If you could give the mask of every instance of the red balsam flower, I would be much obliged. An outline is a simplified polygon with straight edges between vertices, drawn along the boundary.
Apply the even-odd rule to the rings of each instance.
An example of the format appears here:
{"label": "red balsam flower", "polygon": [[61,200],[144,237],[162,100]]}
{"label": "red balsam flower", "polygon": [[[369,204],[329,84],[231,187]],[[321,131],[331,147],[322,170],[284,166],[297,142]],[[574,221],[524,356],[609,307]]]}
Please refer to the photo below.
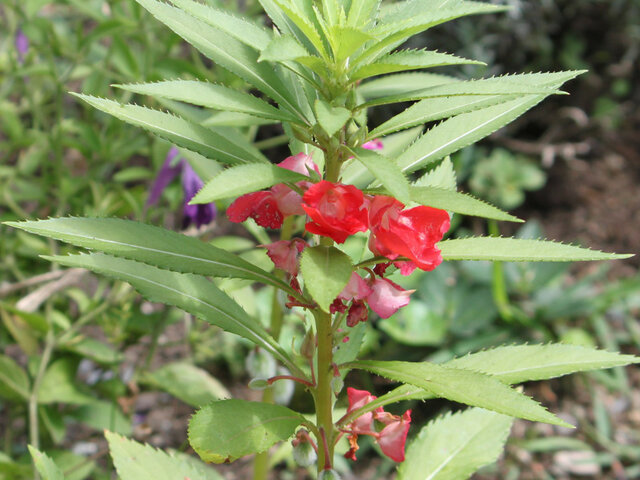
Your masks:
{"label": "red balsam flower", "polygon": [[[366,413],[357,418],[348,425],[345,431],[349,433],[350,450],[344,456],[355,461],[356,457],[355,453],[359,448],[357,443],[358,435],[368,435],[373,436],[384,454],[396,462],[402,462],[405,458],[405,444],[411,420],[411,410],[407,410],[401,417],[384,411],[382,407],[378,407],[374,411]],[[348,388],[347,392],[349,404],[347,413],[353,412],[378,398],[366,391]],[[375,431],[374,419],[386,426],[379,432]]]}
{"label": "red balsam flower", "polygon": [[[302,198],[299,194],[284,184],[277,184],[269,190],[250,193],[237,198],[227,209],[227,215],[230,221],[240,223],[250,218],[254,219],[258,225],[268,228],[276,229],[282,227],[284,218],[293,215],[303,215],[304,211],[301,206]],[[310,170],[315,170],[319,175],[319,170],[317,166],[308,155],[301,153],[294,156],[290,156],[278,164],[278,166],[301,174],[308,175]],[[305,181],[301,181],[296,184],[302,188],[307,188],[313,183]]]}
{"label": "red balsam flower", "polygon": [[450,226],[450,218],[446,211],[425,206],[420,206],[405,210],[403,204],[394,198],[386,196],[374,196],[371,202],[369,212],[369,222],[371,226],[371,234],[369,248],[374,254],[383,256],[393,260],[401,256],[409,258],[410,262],[396,262],[402,274],[408,276],[416,267],[428,271],[432,270],[442,262],[440,251],[436,246]]}
{"label": "red balsam flower", "polygon": [[329,237],[338,243],[343,243],[347,237],[361,231],[366,231],[368,227],[367,200],[362,191],[353,186],[334,183],[323,180],[309,188],[304,194],[302,207],[312,221],[306,224],[306,230],[311,233]]}

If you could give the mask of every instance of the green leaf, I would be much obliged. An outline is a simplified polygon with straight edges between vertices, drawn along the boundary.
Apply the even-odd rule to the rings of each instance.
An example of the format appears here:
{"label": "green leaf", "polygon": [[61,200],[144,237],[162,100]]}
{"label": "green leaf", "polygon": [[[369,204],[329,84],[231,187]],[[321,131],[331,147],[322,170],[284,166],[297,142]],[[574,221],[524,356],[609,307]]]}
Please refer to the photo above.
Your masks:
{"label": "green leaf", "polygon": [[341,107],[334,107],[318,99],[315,102],[314,106],[317,120],[320,125],[329,136],[333,136],[338,130],[342,128],[351,117],[351,112],[345,108]]}
{"label": "green leaf", "polygon": [[469,96],[482,97],[500,95],[509,97],[531,94],[553,94],[564,93],[552,88],[538,85],[518,84],[513,75],[505,77],[498,77],[449,83],[421,88],[376,98],[358,106],[358,108],[370,107],[393,103],[425,99],[433,99],[453,97],[464,97]]}
{"label": "green leaf", "polygon": [[241,144],[232,142],[227,138],[209,129],[175,116],[171,114],[131,104],[123,104],[110,100],[79,94],[73,94],[94,107],[130,124],[141,127],[177,145],[225,163],[232,164],[258,162],[269,162],[257,149],[248,145],[248,141]]}
{"label": "green leaf", "polygon": [[392,160],[374,151],[362,148],[358,148],[351,151],[355,158],[363,164],[380,182],[388,192],[402,202],[407,203],[410,197],[408,180]]}
{"label": "green leaf", "polygon": [[328,312],[331,304],[342,291],[350,279],[353,269],[349,256],[334,247],[317,246],[307,248],[303,251],[300,261],[300,268],[304,281],[305,286],[313,298],[324,311]]}
{"label": "green leaf", "polygon": [[246,17],[239,17],[226,10],[219,9],[191,0],[170,0],[173,4],[194,17],[231,36],[237,40],[257,50],[261,50],[270,41],[273,36],[271,32],[251,21]]}
{"label": "green leaf", "polygon": [[[508,75],[486,79],[435,85],[429,84],[421,88],[422,91],[434,93],[445,93],[447,89],[472,92],[469,88],[480,87],[473,95],[466,95],[447,98],[437,97],[427,98],[418,102],[376,128],[369,134],[370,138],[391,133],[403,129],[473,111],[514,100],[525,94],[541,93],[545,94],[562,93],[555,90],[559,85],[553,80],[558,78],[558,74],[550,74],[541,73],[533,74]],[[369,101],[370,104],[376,104],[397,98],[401,98],[408,91],[410,95],[421,91],[416,87],[410,90],[400,91],[394,91],[384,98],[377,96]]]}
{"label": "green leaf", "polygon": [[[534,380],[543,380],[578,372],[627,365],[633,363],[640,363],[639,357],[572,345],[550,344],[548,345],[527,345],[505,346],[475,353],[446,362],[443,366],[466,369],[491,375],[504,383],[511,384]],[[380,397],[370,405],[371,411],[379,406],[404,400],[434,398],[433,394],[409,385],[403,385]]]}
{"label": "green leaf", "polygon": [[165,269],[218,277],[232,277],[261,282],[292,292],[289,285],[267,272],[231,253],[203,242],[196,238],[184,235],[158,227],[128,220],[111,218],[82,218],[67,217],[35,221],[6,223],[29,232],[63,241],[75,245],[150,264]]}
{"label": "green leaf", "polygon": [[554,344],[544,345],[524,345],[504,346],[475,353],[449,361],[446,365],[461,368],[489,373],[495,376],[505,383],[513,384],[527,381],[548,379],[577,372],[616,367],[640,362],[640,357],[573,345]]}
{"label": "green leaf", "polygon": [[211,376],[208,372],[191,364],[183,362],[175,362],[166,365],[144,376],[143,381],[163,390],[178,398],[188,404],[194,407],[200,407],[213,401],[232,397],[229,392],[218,380]]}
{"label": "green leaf", "polygon": [[375,62],[361,67],[354,71],[351,75],[351,80],[354,81],[377,75],[402,71],[436,67],[437,66],[469,64],[484,65],[484,63],[434,51],[422,50],[402,50],[382,57]]}
{"label": "green leaf", "polygon": [[79,405],[89,404],[95,402],[95,398],[81,390],[75,381],[78,362],[75,358],[61,358],[51,363],[43,375],[42,380],[38,394],[38,403],[42,404],[59,403],[63,403]]}
{"label": "green leaf", "polygon": [[284,107],[295,113],[300,113],[299,107],[293,103],[288,91],[270,65],[257,63],[258,52],[252,48],[240,42],[226,33],[176,8],[155,0],[135,0],[159,20],[216,63],[247,81]]}
{"label": "green leaf", "polygon": [[108,442],[111,456],[115,467],[121,480],[138,480],[147,478],[157,480],[175,480],[179,479],[202,480],[222,480],[222,477],[217,474],[210,468],[203,464],[198,466],[191,462],[187,462],[148,445],[144,445],[106,430],[105,435]]}
{"label": "green leaf", "polygon": [[81,356],[92,360],[100,364],[107,365],[119,364],[124,360],[124,353],[117,351],[110,345],[86,336],[80,334],[66,342],[58,345],[59,349],[73,352]]}
{"label": "green leaf", "polygon": [[357,92],[367,101],[379,98],[401,94],[408,91],[413,91],[430,87],[452,83],[458,83],[462,81],[454,77],[438,74],[423,72],[410,72],[388,75],[364,82],[357,87]]}
{"label": "green leaf", "polygon": [[[446,156],[458,150],[487,136],[516,118],[544,99],[547,95],[526,95],[520,98],[468,113],[461,114],[442,122],[428,131],[399,156],[396,161],[404,172],[412,172]],[[557,88],[564,82],[578,75],[581,72],[562,72],[554,74],[541,74],[537,77],[541,85]]]}
{"label": "green leaf", "polygon": [[445,240],[437,244],[441,251],[444,260],[479,260],[520,262],[529,261],[547,261],[562,262],[585,261],[607,260],[628,258],[633,255],[607,253],[550,241],[494,237],[473,237],[460,239]]}
{"label": "green leaf", "polygon": [[567,427],[571,426],[549,412],[532,399],[512,389],[494,377],[486,374],[424,362],[420,363],[392,361],[387,362],[379,361],[357,361],[347,365],[356,368],[366,370],[393,380],[409,384],[423,389],[437,396],[468,405],[480,407],[510,416],[548,423]]}
{"label": "green leaf", "polygon": [[161,97],[219,110],[238,112],[273,120],[301,123],[299,119],[286,111],[280,110],[261,99],[253,95],[224,86],[202,81],[184,80],[170,80],[151,83],[113,85],[123,90],[156,97]]}
{"label": "green leaf", "polygon": [[230,462],[245,455],[263,452],[277,442],[289,439],[294,433],[297,427],[305,421],[304,417],[286,407],[259,402],[251,402],[233,399],[214,402],[200,409],[191,419],[189,423],[189,441],[192,447],[204,461],[216,463]]}
{"label": "green leaf", "polygon": [[400,466],[398,472],[398,480],[464,480],[481,467],[496,461],[502,452],[513,422],[513,418],[493,412],[477,408],[471,408],[459,413],[442,416],[426,425],[408,447],[405,461]]}
{"label": "green leaf", "polygon": [[216,200],[235,197],[267,188],[280,183],[293,183],[305,180],[311,180],[307,176],[270,164],[251,164],[235,166],[224,170],[207,183],[204,186],[190,202],[190,204],[207,203]]}
{"label": "green leaf", "polygon": [[308,16],[298,10],[293,3],[287,2],[291,6],[287,6],[282,0],[274,0],[274,3],[285,13],[288,18],[302,33],[322,58],[327,59],[328,57],[324,42],[320,34]]}
{"label": "green leaf", "polygon": [[439,165],[425,174],[413,183],[413,186],[418,187],[435,187],[455,191],[457,187],[457,179],[453,164],[450,159],[450,157],[446,157]]}
{"label": "green leaf", "polygon": [[50,260],[69,266],[85,268],[129,283],[144,296],[151,301],[175,306],[226,331],[236,334],[260,346],[292,368],[288,356],[272,337],[267,333],[259,322],[251,317],[234,301],[204,277],[196,275],[178,273],[160,269],[134,261],[98,254],[83,254],[80,255],[45,257]]}
{"label": "green leaf", "polygon": [[377,12],[381,2],[381,0],[357,0],[351,2],[351,6],[349,9],[347,17],[347,25],[356,28],[365,28],[374,21]]}
{"label": "green leaf", "polygon": [[368,33],[358,29],[348,26],[333,26],[331,29],[332,38],[336,39],[334,47],[333,46],[336,62],[343,62],[354,53],[364,46],[366,42],[371,41],[374,37]]}
{"label": "green leaf", "polygon": [[503,211],[483,201],[466,194],[446,189],[435,187],[417,187],[415,186],[410,188],[411,201],[424,205],[466,215],[505,221],[518,222],[523,222],[522,220]]}
{"label": "green leaf", "polygon": [[64,480],[64,476],[62,472],[53,461],[53,460],[46,455],[30,445],[27,446],[34,461],[36,469],[40,475],[42,480]]}
{"label": "green leaf", "polygon": [[16,363],[13,359],[7,356],[0,354],[0,397],[16,401],[21,401],[29,399],[30,389],[30,384],[26,373],[21,366]]}
{"label": "green leaf", "polygon": [[260,62],[264,61],[279,62],[290,60],[295,60],[301,58],[311,57],[311,54],[291,35],[274,36],[269,43],[262,49],[258,61]]}
{"label": "green leaf", "polygon": [[378,39],[353,62],[357,64],[361,64],[392,50],[403,43],[412,36],[423,32],[432,27],[460,17],[471,15],[498,12],[508,9],[507,7],[478,2],[465,1],[458,2],[454,5],[443,5],[448,2],[436,2],[432,0],[425,1],[400,2],[394,14],[384,16],[370,32]]}
{"label": "green leaf", "polygon": [[130,435],[132,431],[131,420],[125,416],[120,408],[115,401],[112,403],[105,401],[95,401],[95,402],[81,406],[75,409],[71,413],[71,417],[75,420],[89,426],[94,429],[100,431],[108,429],[124,435]]}

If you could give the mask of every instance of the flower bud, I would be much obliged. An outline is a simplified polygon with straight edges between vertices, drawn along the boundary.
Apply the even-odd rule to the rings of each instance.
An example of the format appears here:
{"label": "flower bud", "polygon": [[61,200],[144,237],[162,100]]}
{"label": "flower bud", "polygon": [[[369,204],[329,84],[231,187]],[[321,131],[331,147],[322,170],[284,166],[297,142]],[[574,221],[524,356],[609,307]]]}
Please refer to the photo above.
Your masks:
{"label": "flower bud", "polygon": [[248,387],[253,390],[262,390],[266,389],[269,385],[267,381],[263,379],[259,378],[254,378],[249,382]]}
{"label": "flower bud", "polygon": [[316,340],[313,332],[310,328],[306,333],[301,345],[300,350],[300,354],[305,358],[310,359],[313,357],[315,350],[315,344]]}
{"label": "flower bud", "polygon": [[318,480],[341,480],[342,477],[340,476],[336,470],[332,469],[328,470],[325,470],[320,473],[318,477]]}
{"label": "flower bud", "polygon": [[344,382],[341,376],[336,376],[332,378],[331,383],[331,387],[334,394],[337,395],[341,392],[344,386]]}
{"label": "flower bud", "polygon": [[293,457],[296,463],[300,466],[305,468],[310,466],[314,464],[317,460],[317,455],[315,451],[309,442],[304,441],[299,443],[293,447]]}
{"label": "flower bud", "polygon": [[267,379],[275,376],[277,367],[276,362],[272,355],[265,351],[260,349],[252,349],[246,359],[245,364],[246,369],[250,377],[254,378]]}

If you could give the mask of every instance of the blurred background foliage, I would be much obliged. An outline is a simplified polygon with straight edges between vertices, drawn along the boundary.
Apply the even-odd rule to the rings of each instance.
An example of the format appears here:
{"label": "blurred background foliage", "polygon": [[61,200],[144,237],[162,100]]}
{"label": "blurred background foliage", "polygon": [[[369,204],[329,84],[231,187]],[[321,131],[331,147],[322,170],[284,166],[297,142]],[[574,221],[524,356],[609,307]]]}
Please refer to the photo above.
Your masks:
{"label": "blurred background foliage", "polygon": [[[75,271],[64,272],[37,257],[67,248],[0,226],[0,433],[0,479],[34,478],[26,448],[28,442],[46,449],[70,479],[109,478],[110,469],[100,429],[107,428],[164,447],[185,448],[185,426],[192,407],[228,395],[249,396],[245,360],[250,353],[241,340],[195,322],[181,312],[141,301],[129,287]],[[621,252],[637,252],[640,203],[635,191],[640,171],[640,0],[503,0],[514,8],[507,15],[466,18],[440,27],[412,40],[412,48],[425,46],[485,61],[486,67],[465,67],[445,73],[467,77],[566,69],[589,69],[566,87],[571,96],[554,96],[506,129],[452,157],[461,188],[532,221],[517,230],[501,232],[528,238],[546,236]],[[180,228],[181,189],[171,184],[156,207],[144,208],[149,189],[170,147],[167,143],[84,105],[66,92],[80,92],[129,101],[132,95],[112,88],[111,84],[178,78],[222,80],[242,88],[242,82],[214,67],[131,0],[2,0],[0,8],[0,221],[70,215],[127,217]],[[443,361],[471,351],[509,343],[564,341],[638,354],[640,350],[638,258],[621,264],[590,267],[555,264],[442,264],[437,270],[397,281],[417,290],[410,305],[388,320],[370,322],[356,335],[365,334],[364,355],[379,359]],[[640,478],[640,376],[637,371],[616,369],[535,385],[536,396],[580,428],[575,432],[518,422],[505,459],[478,477],[503,479],[592,478]],[[261,261],[250,249],[266,240],[261,232],[239,238],[222,216],[201,232],[206,240]],[[265,294],[240,285],[229,287],[235,297],[262,319],[270,314]],[[389,478],[393,464],[374,455],[371,461],[357,464],[356,478]],[[255,0],[206,1],[213,6],[222,6],[260,18],[261,10]],[[471,235],[498,228],[478,221],[455,221],[455,236]],[[249,139],[261,141],[283,133],[275,127],[255,125],[242,129]],[[427,421],[446,406],[441,401],[415,409],[417,423]],[[388,386],[359,373],[348,381],[381,392]],[[282,399],[303,410],[310,403],[302,391],[283,393]],[[284,146],[262,144],[274,162],[288,154]],[[292,313],[289,330],[282,335],[296,342],[301,318]],[[157,107],[196,117],[203,114],[168,102]],[[373,126],[394,114],[385,107],[370,112]],[[248,477],[245,463],[230,466],[240,478]],[[278,478],[305,478],[293,468]],[[285,460],[287,445],[272,460]],[[268,358],[258,367],[273,369]]]}

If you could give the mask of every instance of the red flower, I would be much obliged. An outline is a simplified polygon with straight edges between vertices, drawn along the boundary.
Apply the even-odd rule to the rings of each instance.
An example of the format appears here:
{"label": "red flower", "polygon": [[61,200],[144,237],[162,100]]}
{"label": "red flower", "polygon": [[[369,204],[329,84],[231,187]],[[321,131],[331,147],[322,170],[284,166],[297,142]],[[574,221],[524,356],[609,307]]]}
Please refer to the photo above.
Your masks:
{"label": "red flower", "polygon": [[306,224],[306,230],[311,233],[329,237],[338,243],[343,243],[349,235],[362,231],[366,231],[368,227],[367,202],[362,191],[351,185],[338,184],[325,181],[321,181],[308,189],[304,194],[302,207],[312,220]]}
{"label": "red flower", "polygon": [[270,191],[260,191],[241,196],[234,201],[227,209],[227,215],[230,221],[240,223],[246,220],[250,217],[254,219],[258,225],[268,228],[276,229],[282,227],[284,216],[280,210],[274,194]]}
{"label": "red flower", "polygon": [[295,277],[298,273],[298,256],[307,245],[305,241],[299,238],[296,238],[290,241],[288,240],[282,240],[266,245],[259,245],[267,249],[267,254],[276,267]]}
{"label": "red flower", "polygon": [[425,206],[420,206],[405,210],[403,204],[392,197],[382,196],[374,196],[371,202],[369,213],[369,220],[372,234],[370,238],[369,247],[374,254],[384,256],[392,260],[402,256],[411,259],[409,266],[404,262],[396,262],[402,274],[407,275],[416,267],[428,271],[432,270],[442,262],[440,251],[435,245],[439,242],[450,226],[449,216],[446,211]]}
{"label": "red flower", "polygon": [[[369,435],[375,438],[383,453],[396,462],[402,462],[405,458],[405,444],[411,420],[411,410],[406,411],[402,417],[385,412],[382,407],[378,407],[374,411],[363,414],[348,425],[346,430],[349,434],[350,449],[344,456],[349,459],[356,460],[356,452],[359,448],[357,442],[358,435]],[[377,398],[366,391],[349,388],[347,390],[349,404],[347,414],[370,403]],[[386,426],[379,432],[374,431],[374,419]]]}
{"label": "red flower", "polygon": [[[245,221],[250,217],[254,219],[258,225],[268,228],[276,229],[282,226],[284,218],[293,215],[304,215],[301,205],[302,199],[299,194],[284,184],[277,184],[267,191],[263,191],[246,194],[236,199],[227,210],[227,214],[230,221],[238,223]],[[280,167],[306,175],[312,170],[319,174],[318,168],[309,155],[301,153],[294,156],[288,157],[277,165]],[[312,182],[302,181],[296,184],[302,188],[308,188]]]}

